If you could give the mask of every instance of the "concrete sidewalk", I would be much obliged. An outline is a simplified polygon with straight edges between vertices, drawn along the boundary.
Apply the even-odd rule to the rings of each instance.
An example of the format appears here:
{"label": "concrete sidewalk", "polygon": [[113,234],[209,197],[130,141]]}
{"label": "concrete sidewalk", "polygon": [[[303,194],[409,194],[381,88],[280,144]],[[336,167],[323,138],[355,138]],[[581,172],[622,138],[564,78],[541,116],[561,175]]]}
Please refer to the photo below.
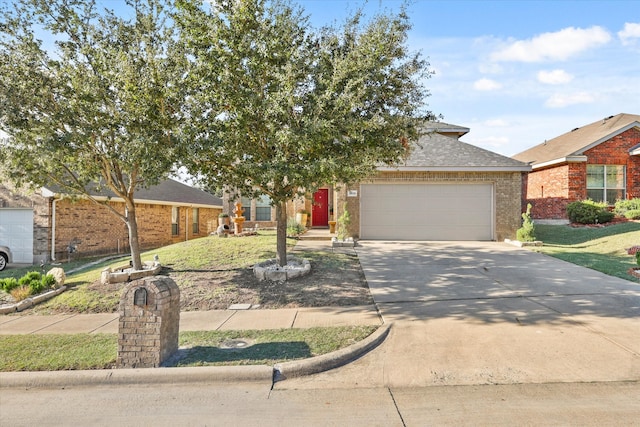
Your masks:
{"label": "concrete sidewalk", "polygon": [[[369,306],[302,308],[243,310],[222,310],[182,312],[180,318],[180,331],[240,330],[255,329],[278,329],[362,325],[381,325],[382,321],[374,305]],[[101,313],[97,314],[23,315],[9,315],[0,317],[0,335],[37,334],[118,333],[118,313]]]}
{"label": "concrete sidewalk", "polygon": [[[383,323],[375,305],[365,306],[304,308],[266,309],[194,311],[181,312],[180,321],[180,331],[238,330],[259,329],[277,329],[364,325],[379,325]],[[27,310],[24,314],[0,316],[0,335],[84,333],[118,333],[118,313],[40,315],[31,315]],[[330,240],[299,240],[293,251],[332,251]],[[328,235],[324,230],[307,233],[312,237]],[[353,248],[339,248],[343,251],[349,251],[355,254]]]}

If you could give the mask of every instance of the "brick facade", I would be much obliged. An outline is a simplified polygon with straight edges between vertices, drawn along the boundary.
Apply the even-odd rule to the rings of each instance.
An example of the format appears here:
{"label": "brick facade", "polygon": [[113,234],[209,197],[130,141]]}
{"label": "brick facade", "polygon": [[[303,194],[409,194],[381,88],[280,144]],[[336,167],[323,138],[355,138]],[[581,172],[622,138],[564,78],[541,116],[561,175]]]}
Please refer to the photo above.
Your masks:
{"label": "brick facade", "polygon": [[[125,254],[129,252],[128,230],[126,224],[106,206],[85,199],[75,198],[52,199],[44,197],[38,193],[18,191],[6,184],[0,185],[0,206],[8,208],[24,207],[34,209],[34,263],[51,260],[51,242],[55,239],[55,259],[64,261],[69,258],[69,245],[75,246],[74,257],[110,254]],[[171,222],[172,206],[167,204],[154,204],[138,203],[136,209],[140,249],[147,250],[183,241],[206,236],[216,231],[220,208],[198,208],[198,233],[193,232],[193,208],[189,206],[179,206],[178,234],[173,235]],[[108,202],[119,213],[124,213],[124,202]],[[53,212],[55,211],[55,237],[53,231]]]}
{"label": "brick facade", "polygon": [[[375,177],[366,181],[367,183],[390,182],[399,183],[408,182],[441,183],[445,182],[466,183],[490,183],[494,184],[496,213],[495,222],[495,239],[499,241],[509,238],[515,238],[516,231],[521,225],[523,177],[522,172],[381,172]],[[359,185],[344,186],[337,193],[337,204],[336,219],[342,214],[345,202],[350,215],[351,220],[349,234],[354,237],[359,237],[360,227],[360,192],[358,191],[358,197],[347,197],[348,190],[359,190]]]}
{"label": "brick facade", "polygon": [[532,204],[532,218],[537,219],[566,219],[566,205],[574,201],[587,199],[586,178],[587,165],[626,165],[626,178],[627,198],[640,197],[640,156],[631,156],[628,150],[640,144],[640,129],[632,128],[583,152],[588,162],[563,163],[535,170],[529,173],[526,188],[526,202]]}

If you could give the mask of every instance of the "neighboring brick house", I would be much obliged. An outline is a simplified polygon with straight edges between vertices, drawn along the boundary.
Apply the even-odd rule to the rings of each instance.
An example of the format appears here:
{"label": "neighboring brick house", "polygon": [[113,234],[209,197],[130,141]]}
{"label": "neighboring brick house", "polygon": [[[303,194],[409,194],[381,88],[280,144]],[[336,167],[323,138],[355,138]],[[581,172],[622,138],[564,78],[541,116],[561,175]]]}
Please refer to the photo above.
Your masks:
{"label": "neighboring brick house", "polygon": [[[7,244],[18,257],[14,257],[14,262],[36,263],[52,260],[66,260],[72,249],[75,256],[82,256],[121,253],[126,254],[129,250],[127,226],[105,206],[81,197],[72,197],[49,188],[42,188],[40,192],[32,193],[17,190],[3,183],[0,187],[0,242]],[[139,241],[142,249],[150,249],[181,241],[206,236],[217,229],[218,215],[222,210],[222,200],[208,193],[167,178],[157,186],[137,190],[135,194]],[[92,195],[102,203],[108,203],[119,212],[124,213],[124,202],[106,193]]]}
{"label": "neighboring brick house", "polygon": [[618,114],[573,130],[513,156],[517,160],[528,163],[532,166],[532,171],[528,176],[524,201],[532,204],[532,215],[533,219],[556,220],[567,220],[566,207],[570,202],[588,199],[607,202],[611,206],[616,200],[640,197],[640,115]]}
{"label": "neighboring brick house", "polygon": [[[458,139],[469,132],[468,128],[442,123],[430,123],[426,126],[431,132],[423,136],[414,146],[408,158],[399,165],[392,167],[379,167],[376,176],[356,184],[322,187],[306,200],[295,200],[288,204],[288,213],[291,218],[297,209],[303,208],[311,212],[309,226],[327,228],[329,219],[339,219],[346,204],[351,220],[348,235],[362,239],[407,240],[499,240],[515,237],[516,231],[521,225],[523,176],[532,168],[521,162],[463,142]],[[255,214],[255,201],[245,200],[242,205],[250,205],[251,216]]]}

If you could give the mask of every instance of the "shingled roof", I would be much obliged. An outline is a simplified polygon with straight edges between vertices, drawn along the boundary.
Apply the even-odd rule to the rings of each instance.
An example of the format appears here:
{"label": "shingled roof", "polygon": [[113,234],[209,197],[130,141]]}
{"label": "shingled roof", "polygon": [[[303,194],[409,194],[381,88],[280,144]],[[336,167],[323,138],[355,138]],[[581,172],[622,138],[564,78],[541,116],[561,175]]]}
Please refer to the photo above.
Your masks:
{"label": "shingled roof", "polygon": [[[166,179],[157,185],[146,188],[137,189],[134,195],[134,199],[138,203],[162,204],[171,205],[184,205],[198,207],[222,207],[223,203],[221,198],[212,195],[206,192],[171,179]],[[101,192],[90,191],[91,196],[98,198],[109,198],[117,202],[118,198],[108,189],[104,188]],[[44,188],[43,195],[47,196],[51,196],[65,192],[52,186]]]}
{"label": "shingled roof", "polygon": [[521,171],[526,172],[531,170],[530,166],[522,162],[476,146],[463,142],[456,138],[446,135],[464,135],[470,129],[442,123],[429,123],[427,127],[428,131],[413,146],[409,157],[398,165],[394,166],[380,167],[379,170],[424,171],[478,171],[482,172],[497,171]]}
{"label": "shingled roof", "polygon": [[640,115],[622,114],[608,117],[585,126],[578,128],[526,150],[513,156],[514,159],[531,164],[534,168],[538,165],[545,165],[563,162],[574,156],[581,156],[589,149],[633,127],[640,127]]}

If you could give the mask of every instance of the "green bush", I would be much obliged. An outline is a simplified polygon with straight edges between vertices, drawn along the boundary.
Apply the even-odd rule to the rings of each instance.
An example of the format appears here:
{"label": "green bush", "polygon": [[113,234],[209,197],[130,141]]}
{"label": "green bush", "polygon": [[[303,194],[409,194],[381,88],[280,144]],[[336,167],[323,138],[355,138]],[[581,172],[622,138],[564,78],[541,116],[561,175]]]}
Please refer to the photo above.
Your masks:
{"label": "green bush", "polygon": [[20,287],[28,288],[30,294],[38,294],[45,290],[53,287],[56,283],[54,275],[48,275],[42,276],[42,274],[36,271],[29,272],[19,279],[12,278],[0,279],[0,287],[6,292],[10,293],[14,290]]}
{"label": "green bush", "polygon": [[609,211],[606,203],[595,202],[591,200],[575,201],[568,204],[566,209],[570,221],[575,223],[586,224],[593,224],[610,222],[614,218],[614,213]]}
{"label": "green bush", "polygon": [[532,205],[528,203],[526,212],[522,214],[522,227],[517,230],[517,240],[523,242],[532,242],[536,240],[535,235],[535,227],[530,214],[531,209]]}
{"label": "green bush", "polygon": [[298,223],[295,219],[296,218],[289,218],[287,222],[287,235],[290,236],[297,236],[301,234],[305,231],[305,227],[301,224]]}
{"label": "green bush", "polygon": [[632,209],[634,210],[629,210],[624,213],[624,216],[625,218],[635,220],[640,219],[640,209]]}
{"label": "green bush", "polygon": [[5,292],[10,293],[11,291],[19,286],[18,280],[12,277],[8,277],[10,278],[0,279],[0,288],[2,288]]}
{"label": "green bush", "polygon": [[632,219],[638,219],[636,218],[631,218],[626,214],[631,211],[640,211],[640,198],[636,198],[628,200],[618,200],[615,204],[614,213],[620,217],[624,217]]}
{"label": "green bush", "polygon": [[32,282],[33,283],[37,283],[41,282],[42,274],[36,271],[31,271],[33,272],[29,272],[19,279],[18,282],[21,285],[23,285],[31,287]]}
{"label": "green bush", "polygon": [[53,288],[56,284],[56,280],[54,276],[50,274],[48,274],[42,277],[42,283],[45,288]]}

